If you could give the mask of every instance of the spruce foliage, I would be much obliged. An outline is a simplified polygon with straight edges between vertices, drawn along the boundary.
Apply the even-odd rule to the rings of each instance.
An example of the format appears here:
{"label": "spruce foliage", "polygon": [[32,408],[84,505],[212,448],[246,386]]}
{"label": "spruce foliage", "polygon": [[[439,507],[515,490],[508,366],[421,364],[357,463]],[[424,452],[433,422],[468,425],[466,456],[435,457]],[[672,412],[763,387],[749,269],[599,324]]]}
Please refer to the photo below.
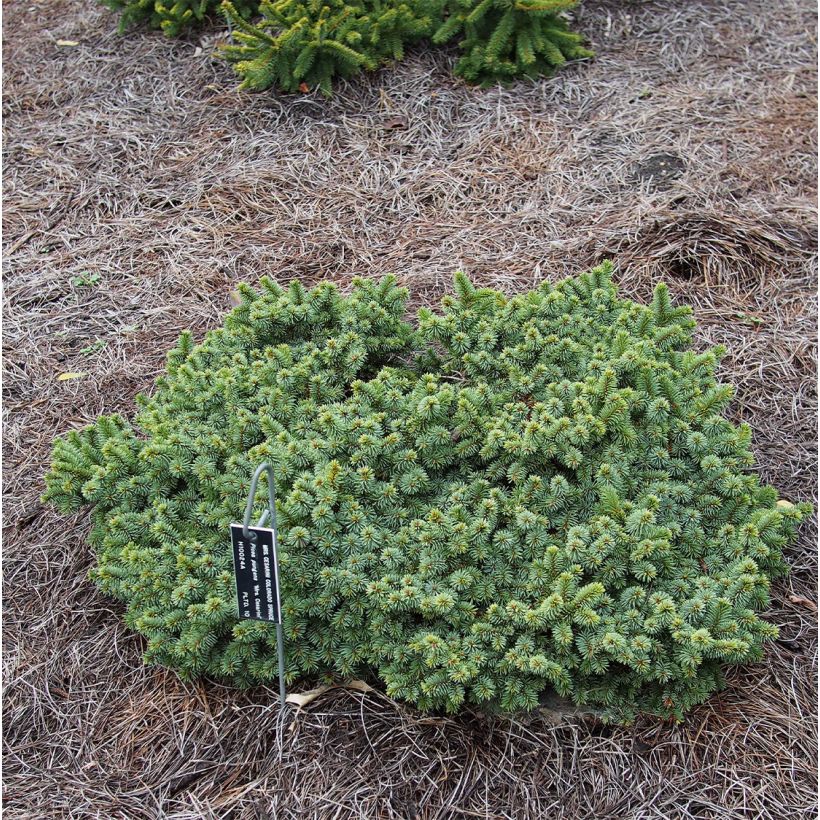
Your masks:
{"label": "spruce foliage", "polygon": [[[121,34],[132,25],[145,24],[161,30],[169,37],[175,37],[192,28],[199,26],[208,17],[220,12],[220,0],[100,0],[109,8],[121,12],[119,30]],[[235,0],[234,11],[238,19],[247,19],[257,12],[258,0]]]}
{"label": "spruce foliage", "polygon": [[570,31],[560,13],[576,5],[577,0],[449,0],[449,13],[433,36],[433,43],[444,43],[459,35],[459,46],[463,54],[455,68],[456,73],[468,81],[488,85],[501,81],[506,82],[521,76],[535,77],[550,74],[571,59],[589,57],[592,53],[581,46],[582,37]]}
{"label": "spruce foliage", "polygon": [[333,76],[349,77],[361,70],[371,70],[390,60],[401,59],[405,46],[429,35],[437,45],[456,39],[463,54],[454,70],[468,81],[487,84],[523,76],[534,77],[550,73],[569,59],[590,56],[578,35],[570,32],[560,13],[576,5],[577,0],[306,0],[262,1],[260,21],[248,24],[229,0],[222,3],[229,18],[237,25],[237,44],[224,47],[222,52],[244,79],[241,87],[259,90],[272,86],[291,92],[304,83],[330,94]]}
{"label": "spruce foliage", "polygon": [[378,675],[391,695],[426,709],[456,710],[466,701],[510,712],[535,707],[545,688],[602,709],[610,720],[629,721],[639,712],[678,718],[721,685],[723,664],[756,661],[777,630],[757,614],[767,605],[770,580],[787,572],[782,552],[809,506],[785,504],[751,472],[750,427],[734,426],[721,415],[733,392],[714,378],[721,349],[698,353],[689,349],[694,324],[688,308],[674,307],[663,284],[648,307],[619,299],[606,264],[574,279],[510,298],[472,285],[462,273],[438,310],[421,310],[415,328],[403,320],[407,295],[390,277],[378,282],[357,279],[348,297],[326,283],[307,291],[296,281],[287,290],[264,278],[259,290],[242,287],[242,303],[199,345],[184,333],[151,397],[141,397],[135,423],[113,415],[57,440],[45,498],[66,511],[93,506],[94,577],[103,590],[127,602],[127,623],[148,638],[146,659],[176,668],[185,676],[211,674],[244,684],[276,679],[275,628],[237,619],[227,525],[241,516],[253,471],[264,460],[276,466],[288,680],[308,675]]}
{"label": "spruce foliage", "polygon": [[426,14],[420,10],[424,3],[389,0],[282,0],[262,3],[260,7],[261,20],[253,24],[246,22],[240,10],[226,0],[223,8],[236,26],[234,44],[223,47],[222,55],[234,64],[237,71],[243,78],[241,88],[260,90],[273,86],[289,92],[297,91],[301,84],[318,88],[326,95],[331,95],[333,77],[347,78],[363,70],[373,70],[386,61],[403,58],[405,44],[419,39],[430,32],[434,19],[428,14],[433,5],[428,1]]}
{"label": "spruce foliage", "polygon": [[334,77],[348,78],[363,70],[374,70],[387,62],[403,59],[405,47],[429,36],[436,45],[456,40],[462,53],[454,71],[469,82],[490,84],[523,76],[534,77],[551,73],[570,59],[592,56],[581,44],[581,37],[569,31],[561,13],[575,6],[578,0],[260,0],[102,0],[108,7],[121,12],[120,31],[140,22],[162,30],[168,36],[180,35],[221,10],[234,29],[233,41],[219,51],[242,77],[241,89],[262,90],[273,86],[287,92],[314,87],[330,96]]}

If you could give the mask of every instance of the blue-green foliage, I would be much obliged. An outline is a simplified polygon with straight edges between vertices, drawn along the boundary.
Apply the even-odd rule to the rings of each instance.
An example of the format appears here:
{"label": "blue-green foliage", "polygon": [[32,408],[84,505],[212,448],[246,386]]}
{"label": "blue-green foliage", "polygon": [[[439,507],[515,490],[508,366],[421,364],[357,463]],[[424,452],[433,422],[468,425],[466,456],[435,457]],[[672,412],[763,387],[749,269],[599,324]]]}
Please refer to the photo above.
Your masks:
{"label": "blue-green foliage", "polygon": [[444,298],[439,311],[421,310],[416,329],[404,321],[406,294],[389,277],[378,283],[357,279],[349,297],[325,283],[308,292],[295,282],[286,291],[264,278],[258,292],[243,286],[241,305],[198,346],[184,333],[150,399],[142,396],[134,425],[114,415],[56,441],[45,497],[66,511],[92,504],[97,583],[127,603],[127,622],[148,638],[146,658],[192,676],[210,673],[243,685],[274,680],[277,674],[274,627],[260,622],[237,622],[227,524],[241,517],[252,471],[263,460],[276,465],[288,681],[317,674],[379,676],[391,695],[426,709],[457,710],[466,700],[510,712],[535,707],[545,688],[603,709],[611,720],[630,721],[638,711],[679,718],[722,684],[721,665],[758,660],[776,629],[757,615],[768,603],[770,579],[786,572],[782,552],[809,506],[785,504],[751,472],[750,428],[734,426],[721,415],[733,392],[714,378],[720,350],[697,353],[689,349],[693,321],[688,308],[673,307],[663,284],[648,307],[618,299],[606,265],[579,277],[510,298],[456,276],[456,295]]}

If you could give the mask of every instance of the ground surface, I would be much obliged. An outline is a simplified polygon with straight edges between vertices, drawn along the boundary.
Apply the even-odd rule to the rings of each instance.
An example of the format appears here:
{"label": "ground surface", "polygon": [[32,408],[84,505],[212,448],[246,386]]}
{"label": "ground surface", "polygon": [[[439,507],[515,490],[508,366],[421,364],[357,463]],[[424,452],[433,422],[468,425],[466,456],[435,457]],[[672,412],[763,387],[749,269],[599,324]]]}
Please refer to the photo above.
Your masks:
{"label": "ground surface", "polygon": [[[341,87],[334,99],[235,94],[231,70],[209,58],[211,41],[170,42],[153,33],[116,36],[114,16],[89,0],[32,0],[5,5],[4,594],[4,802],[7,818],[546,818],[807,818],[815,816],[816,529],[810,524],[789,554],[794,573],[775,587],[771,619],[782,628],[763,665],[730,672],[729,685],[678,728],[648,720],[625,730],[536,716],[517,721],[423,718],[376,695],[335,691],[282,723],[269,690],[238,693],[212,682],[184,685],[170,672],[142,667],[140,640],[121,626],[121,609],[88,583],[87,517],[66,520],[37,502],[53,436],[110,411],[131,412],[136,391],[149,389],[169,346],[186,326],[198,333],[219,323],[234,283],[259,277],[348,280],[355,273],[397,272],[421,304],[440,297],[460,266],[484,283],[514,291],[576,271],[614,254],[624,294],[641,300],[664,277],[678,300],[696,305],[700,344],[726,343],[724,374],[739,386],[732,414],[751,423],[762,474],[792,500],[813,500],[816,493],[815,10],[810,0],[695,0],[679,3],[587,2],[577,19],[599,57],[565,70],[552,80],[480,92],[451,79],[452,53],[417,50],[401,66]],[[58,381],[64,372],[86,373],[81,379]]]}

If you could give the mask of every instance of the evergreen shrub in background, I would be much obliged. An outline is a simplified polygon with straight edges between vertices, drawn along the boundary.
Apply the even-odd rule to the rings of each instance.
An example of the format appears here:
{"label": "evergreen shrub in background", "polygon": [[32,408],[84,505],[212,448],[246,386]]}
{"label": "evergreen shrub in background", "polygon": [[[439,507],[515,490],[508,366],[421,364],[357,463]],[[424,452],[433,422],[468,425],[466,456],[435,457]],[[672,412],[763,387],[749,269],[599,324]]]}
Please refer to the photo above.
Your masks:
{"label": "evergreen shrub in background", "polygon": [[135,422],[112,415],[56,441],[45,498],[67,511],[91,505],[98,585],[127,604],[127,624],[147,637],[146,660],[176,668],[183,676],[213,675],[241,685],[274,681],[278,673],[273,625],[237,619],[228,525],[241,517],[254,468],[264,460],[276,468],[288,681],[320,675],[380,677],[390,695],[425,709],[457,710],[466,702],[508,712],[534,708],[545,689],[602,709],[610,720],[629,721],[639,712],[678,718],[721,686],[723,665],[759,660],[777,629],[758,614],[768,604],[770,580],[788,571],[781,552],[810,506],[783,502],[751,472],[750,427],[733,425],[721,414],[733,392],[714,378],[721,350],[691,351],[691,310],[673,306],[663,284],[648,307],[619,299],[606,264],[581,276],[510,298],[456,276],[456,294],[443,299],[439,310],[420,310],[415,327],[404,320],[407,294],[389,277],[379,283],[357,279],[349,296],[324,283],[307,292],[297,281],[285,290],[266,278],[258,291],[242,286],[242,304],[198,346],[184,333],[151,397],[141,397]]}
{"label": "evergreen shrub in background", "polygon": [[393,0],[322,0],[321,4],[307,0],[279,0],[279,2],[263,2],[260,7],[261,20],[257,23],[245,22],[240,9],[230,2],[223,3],[226,13],[235,26],[234,43],[223,47],[221,52],[243,78],[241,89],[263,90],[273,86],[288,92],[296,91],[304,84],[310,88],[318,88],[327,96],[331,95],[333,78],[349,78],[362,70],[374,70],[384,63],[403,58],[405,44],[417,41],[431,32],[439,0],[401,2]]}
{"label": "evergreen shrub in background", "polygon": [[373,70],[386,63],[403,58],[405,47],[429,36],[434,44],[456,42],[462,54],[454,71],[468,81],[487,85],[524,76],[535,77],[551,73],[570,59],[592,56],[581,44],[581,36],[570,32],[561,14],[576,5],[578,0],[261,0],[162,0],[102,0],[107,6],[121,12],[120,31],[135,23],[147,23],[173,37],[186,32],[221,10],[232,25],[234,42],[222,47],[220,54],[231,63],[242,78],[241,88],[260,90],[273,86],[287,92],[317,88],[329,96],[334,77],[348,78],[363,70]]}
{"label": "evergreen shrub in background", "polygon": [[433,43],[439,44],[455,40],[462,54],[455,67],[455,73],[470,82],[487,86],[499,82],[506,82],[525,76],[533,78],[551,74],[569,60],[592,56],[592,52],[581,46],[582,37],[571,32],[560,13],[576,6],[578,0],[446,0],[446,13],[432,38]]}
{"label": "evergreen shrub in background", "polygon": [[[136,24],[145,24],[161,30],[168,36],[174,37],[202,24],[207,17],[215,15],[220,9],[220,0],[100,0],[104,5],[120,13],[119,30],[121,34],[129,27]],[[234,0],[234,12],[238,17],[246,18],[256,13],[259,4],[257,0]]]}
{"label": "evergreen shrub in background", "polygon": [[486,85],[519,77],[549,74],[570,59],[592,55],[580,45],[580,36],[570,32],[559,13],[577,4],[577,0],[422,0],[282,0],[260,3],[261,20],[255,23],[245,22],[243,12],[228,0],[222,4],[236,27],[236,43],[222,48],[222,54],[244,79],[241,87],[259,90],[273,86],[292,92],[303,83],[330,95],[334,76],[348,77],[363,69],[372,70],[385,63],[403,58],[405,46],[431,35],[433,43],[457,42],[463,55],[456,64],[455,72],[469,81]]}

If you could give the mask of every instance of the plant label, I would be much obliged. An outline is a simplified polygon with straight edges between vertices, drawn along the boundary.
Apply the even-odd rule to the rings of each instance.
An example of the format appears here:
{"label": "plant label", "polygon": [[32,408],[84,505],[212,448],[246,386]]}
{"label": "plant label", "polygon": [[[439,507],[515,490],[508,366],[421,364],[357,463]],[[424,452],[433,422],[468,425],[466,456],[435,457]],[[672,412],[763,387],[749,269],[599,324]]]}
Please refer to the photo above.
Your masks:
{"label": "plant label", "polygon": [[276,536],[273,529],[258,527],[248,527],[249,534],[255,535],[255,539],[245,537],[242,524],[230,524],[239,618],[265,621],[281,624],[281,605],[279,585]]}

